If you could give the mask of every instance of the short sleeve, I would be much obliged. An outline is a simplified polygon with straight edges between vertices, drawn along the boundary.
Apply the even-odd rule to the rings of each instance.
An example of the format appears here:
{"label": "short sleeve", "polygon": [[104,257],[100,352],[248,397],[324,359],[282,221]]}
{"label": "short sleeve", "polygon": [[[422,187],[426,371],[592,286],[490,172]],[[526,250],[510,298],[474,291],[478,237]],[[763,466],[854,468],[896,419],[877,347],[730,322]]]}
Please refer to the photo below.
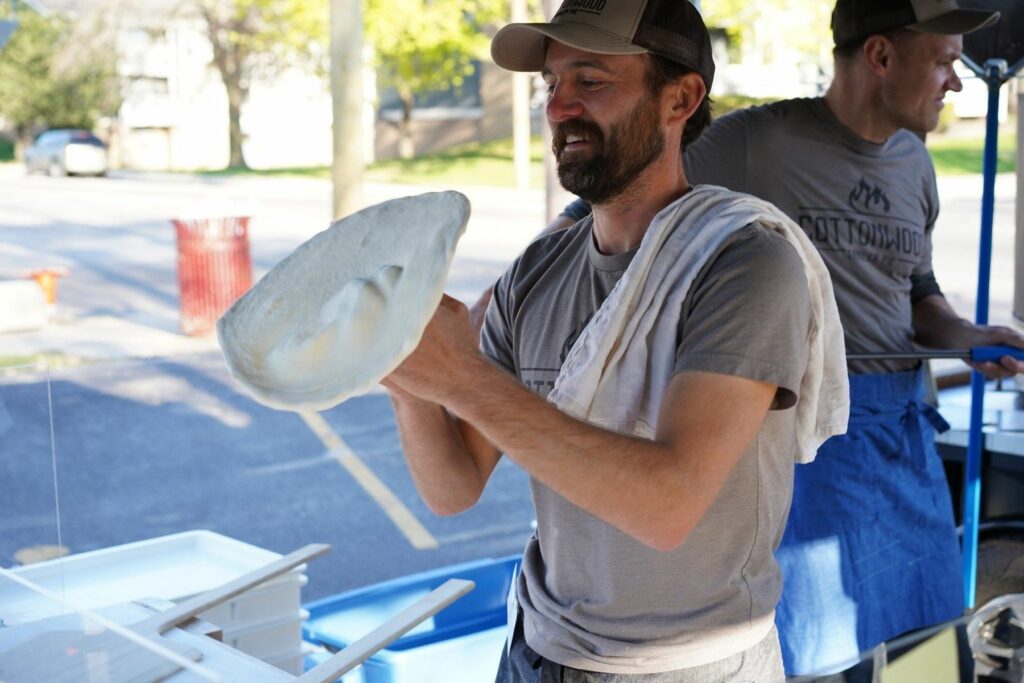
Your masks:
{"label": "short sleeve", "polygon": [[749,165],[748,158],[747,120],[750,116],[749,112],[741,110],[734,112],[714,121],[698,138],[685,149],[684,170],[690,183],[722,186],[735,191],[748,192],[747,169]]}
{"label": "short sleeve", "polygon": [[798,398],[800,382],[806,366],[811,315],[807,281],[802,261],[794,248],[779,233],[753,225],[743,229],[728,241],[697,277],[684,305],[675,372],[700,371],[732,375],[776,385],[778,389],[772,409],[792,408]]}
{"label": "short sleeve", "polygon": [[511,321],[511,283],[518,260],[498,281],[494,286],[491,299],[488,305],[480,335],[480,349],[487,357],[511,373],[515,374],[515,364],[513,352]]}
{"label": "short sleeve", "polygon": [[937,185],[933,166],[928,156],[922,163],[924,164],[927,178],[924,196],[925,200],[926,222],[924,230],[924,247],[919,261],[914,269],[914,275],[920,276],[929,274],[933,272],[933,262],[932,258],[933,248],[933,234],[939,212],[939,201]]}

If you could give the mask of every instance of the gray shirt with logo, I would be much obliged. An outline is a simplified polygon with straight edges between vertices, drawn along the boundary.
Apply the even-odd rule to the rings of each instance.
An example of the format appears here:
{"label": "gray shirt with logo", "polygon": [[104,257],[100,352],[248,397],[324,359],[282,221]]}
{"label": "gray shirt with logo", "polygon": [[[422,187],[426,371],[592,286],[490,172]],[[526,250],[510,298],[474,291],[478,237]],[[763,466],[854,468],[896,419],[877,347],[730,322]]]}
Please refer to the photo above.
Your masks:
{"label": "gray shirt with logo", "polygon": [[[703,371],[737,376],[778,385],[774,408],[730,475],[709,511],[680,547],[670,552],[657,552],[579,508],[537,480],[530,479],[539,526],[527,545],[518,590],[528,644],[541,655],[569,667],[613,673],[650,673],[701,665],[753,647],[770,632],[782,582],[773,555],[788,516],[795,449],[794,406],[806,361],[811,309],[803,266],[795,250],[780,235],[753,225],[738,231],[702,269],[683,305],[675,363],[676,372]],[[606,256],[596,249],[589,217],[568,230],[538,239],[517,259],[496,286],[480,341],[486,354],[541,396],[547,395],[572,344],[626,269],[635,252]]]}
{"label": "gray shirt with logo", "polygon": [[[720,185],[770,201],[800,225],[817,247],[832,277],[848,353],[909,350],[913,348],[912,302],[923,295],[939,291],[932,278],[932,233],[939,209],[934,167],[921,139],[903,129],[881,144],[865,141],[840,123],[822,99],[798,99],[783,101],[730,114],[717,121],[686,151],[686,174],[697,182]],[[915,361],[853,362],[850,367],[853,372],[887,372],[913,369]]]}

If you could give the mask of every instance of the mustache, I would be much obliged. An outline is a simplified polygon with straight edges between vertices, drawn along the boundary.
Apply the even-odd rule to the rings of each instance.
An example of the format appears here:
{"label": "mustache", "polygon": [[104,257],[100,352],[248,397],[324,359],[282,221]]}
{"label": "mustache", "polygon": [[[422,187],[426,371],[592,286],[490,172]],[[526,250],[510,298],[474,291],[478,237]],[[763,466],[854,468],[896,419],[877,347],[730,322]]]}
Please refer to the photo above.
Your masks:
{"label": "mustache", "polygon": [[571,119],[557,124],[552,127],[552,150],[557,159],[565,147],[569,136],[583,137],[592,142],[599,143],[603,141],[603,135],[599,127],[595,124],[579,119]]}

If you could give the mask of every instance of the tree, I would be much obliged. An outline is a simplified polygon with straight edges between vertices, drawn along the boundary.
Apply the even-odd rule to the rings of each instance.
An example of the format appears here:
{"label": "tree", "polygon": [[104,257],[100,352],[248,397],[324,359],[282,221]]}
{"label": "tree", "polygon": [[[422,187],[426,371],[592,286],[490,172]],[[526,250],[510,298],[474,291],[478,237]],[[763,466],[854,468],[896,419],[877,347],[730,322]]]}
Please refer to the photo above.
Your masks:
{"label": "tree", "polygon": [[227,91],[229,114],[230,167],[247,168],[242,147],[243,139],[240,122],[241,110],[248,98],[251,79],[256,75],[271,77],[292,66],[313,66],[322,73],[327,52],[328,18],[328,0],[194,0],[194,4],[205,24],[213,52],[213,63],[219,72]]}
{"label": "tree", "polygon": [[[784,46],[804,56],[807,61],[821,63],[826,61],[832,44],[830,29],[830,20],[833,3],[820,0],[765,0],[755,3],[744,0],[705,0],[701,5],[704,18],[708,26],[724,29],[733,46],[749,47],[752,42],[755,30],[765,49],[770,50],[777,46]],[[768,58],[772,55],[761,55]]]}
{"label": "tree", "polygon": [[116,64],[116,53],[100,21],[88,23],[89,30],[76,31],[70,22],[58,16],[44,16],[23,8],[16,15],[19,26],[7,44],[0,51],[0,113],[13,124],[20,148],[30,143],[32,135],[42,129],[61,127],[92,129],[101,117],[115,115],[120,106],[121,100]]}
{"label": "tree", "polygon": [[507,0],[366,0],[365,11],[366,38],[374,50],[376,63],[382,82],[395,88],[402,104],[402,114],[400,122],[400,157],[409,159],[414,153],[411,130],[411,117],[416,95],[462,85],[466,77],[473,73],[475,60],[485,55],[489,42],[484,27],[507,18]]}

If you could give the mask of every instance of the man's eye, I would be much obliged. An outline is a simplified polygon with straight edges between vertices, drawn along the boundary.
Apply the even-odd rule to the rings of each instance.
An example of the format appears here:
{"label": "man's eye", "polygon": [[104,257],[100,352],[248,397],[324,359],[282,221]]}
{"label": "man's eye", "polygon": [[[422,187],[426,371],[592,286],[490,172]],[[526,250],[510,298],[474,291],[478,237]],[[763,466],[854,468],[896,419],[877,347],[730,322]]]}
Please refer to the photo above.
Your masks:
{"label": "man's eye", "polygon": [[579,81],[583,87],[587,88],[591,88],[596,87],[600,85],[600,81],[585,79]]}

